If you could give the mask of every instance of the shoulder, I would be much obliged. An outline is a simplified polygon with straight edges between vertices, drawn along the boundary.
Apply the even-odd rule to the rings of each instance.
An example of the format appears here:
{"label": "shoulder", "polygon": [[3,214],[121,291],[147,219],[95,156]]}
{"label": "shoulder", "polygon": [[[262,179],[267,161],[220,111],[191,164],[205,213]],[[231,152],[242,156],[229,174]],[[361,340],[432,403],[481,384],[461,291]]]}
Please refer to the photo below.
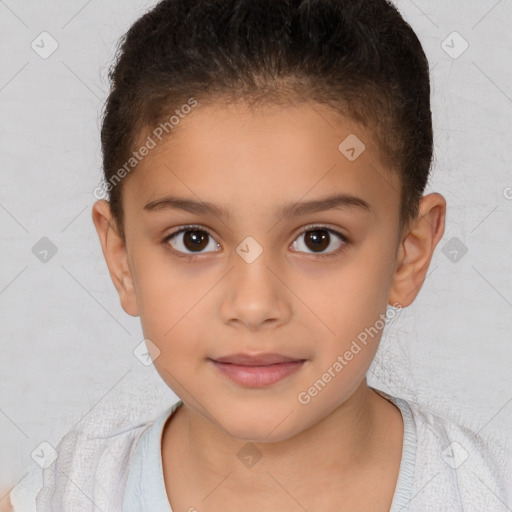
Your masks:
{"label": "shoulder", "polygon": [[491,510],[495,511],[508,510],[512,507],[512,451],[509,440],[478,431],[465,424],[462,418],[447,418],[411,401],[407,401],[416,429],[415,493],[436,495],[453,494],[452,502],[460,508],[453,509],[469,511]]}
{"label": "shoulder", "polygon": [[[9,494],[14,512],[50,512],[56,510],[66,510],[66,505],[73,504],[75,510],[87,511],[100,510],[109,511],[120,510],[131,459],[140,438],[158,419],[122,426],[103,433],[96,425],[91,427],[86,425],[72,429],[60,441],[56,448],[57,458],[49,467],[43,469],[37,466],[31,468]],[[168,414],[169,408],[163,414]]]}

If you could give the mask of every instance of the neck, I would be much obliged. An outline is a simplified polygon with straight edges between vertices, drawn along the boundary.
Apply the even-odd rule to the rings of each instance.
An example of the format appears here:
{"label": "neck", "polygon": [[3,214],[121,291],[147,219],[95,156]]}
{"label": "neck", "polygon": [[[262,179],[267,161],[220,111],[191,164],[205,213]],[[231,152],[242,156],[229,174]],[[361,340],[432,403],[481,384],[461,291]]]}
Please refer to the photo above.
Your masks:
{"label": "neck", "polygon": [[[397,408],[368,387],[365,378],[352,395],[328,415],[293,437],[279,442],[250,442],[232,437],[209,420],[183,404],[167,424],[162,439],[162,455],[166,477],[175,480],[178,472],[186,476],[190,488],[204,490],[204,495],[222,482],[223,492],[247,497],[264,495],[269,496],[284,492],[276,482],[294,483],[299,489],[307,481],[308,487],[325,486],[325,482],[353,482],[370,468],[374,467],[382,457],[382,446],[389,439],[382,432],[389,434],[391,423],[396,427],[397,414],[401,417]],[[242,454],[247,454],[248,466],[241,463]],[[260,458],[252,466],[250,456]]]}

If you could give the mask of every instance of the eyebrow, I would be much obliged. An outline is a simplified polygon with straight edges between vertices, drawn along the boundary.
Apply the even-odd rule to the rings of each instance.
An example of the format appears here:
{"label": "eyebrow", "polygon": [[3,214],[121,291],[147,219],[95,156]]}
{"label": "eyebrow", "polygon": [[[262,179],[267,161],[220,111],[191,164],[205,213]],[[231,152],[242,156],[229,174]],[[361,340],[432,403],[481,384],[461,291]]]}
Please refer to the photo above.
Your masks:
{"label": "eyebrow", "polygon": [[[347,193],[341,193],[329,196],[320,199],[287,204],[274,208],[274,214],[278,219],[286,218],[335,209],[351,209],[358,210],[362,212],[372,212],[373,210],[370,204],[361,198]],[[203,214],[215,216],[221,218],[231,218],[231,213],[227,209],[208,202],[172,196],[169,195],[164,197],[150,202],[144,206],[144,210],[149,211],[162,211],[170,209],[177,209],[182,210],[199,215]]]}

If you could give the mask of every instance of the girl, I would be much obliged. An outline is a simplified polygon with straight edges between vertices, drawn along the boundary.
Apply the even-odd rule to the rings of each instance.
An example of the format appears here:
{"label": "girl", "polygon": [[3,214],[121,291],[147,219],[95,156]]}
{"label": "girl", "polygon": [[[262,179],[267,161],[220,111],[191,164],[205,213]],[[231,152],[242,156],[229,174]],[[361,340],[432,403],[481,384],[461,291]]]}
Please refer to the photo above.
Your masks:
{"label": "girl", "polygon": [[407,401],[368,386],[366,376],[387,321],[414,301],[422,286],[435,248],[444,233],[446,201],[439,193],[424,195],[432,158],[432,128],[428,63],[417,36],[393,6],[386,0],[163,0],[134,24],[126,34],[110,76],[112,82],[101,133],[106,199],[96,201],[92,215],[109,271],[125,312],[141,319],[148,353],[161,377],[181,399],[155,420],[100,438],[79,438],[75,444],[62,442],[57,460],[45,470],[34,502],[37,512],[88,510],[138,512],[266,510],[354,511],[504,510],[511,505],[510,456],[480,435]]}

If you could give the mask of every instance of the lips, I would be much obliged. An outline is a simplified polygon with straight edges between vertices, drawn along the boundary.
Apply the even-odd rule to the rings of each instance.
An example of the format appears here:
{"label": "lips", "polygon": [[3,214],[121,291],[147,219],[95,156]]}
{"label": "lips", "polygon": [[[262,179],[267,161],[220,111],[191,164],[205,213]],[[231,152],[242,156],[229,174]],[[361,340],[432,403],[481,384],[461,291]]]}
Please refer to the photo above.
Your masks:
{"label": "lips", "polygon": [[232,364],[244,366],[265,366],[282,363],[304,361],[304,359],[296,358],[273,353],[252,355],[240,353],[212,359],[215,362]]}
{"label": "lips", "polygon": [[262,354],[256,355],[240,354],[231,355],[209,360],[218,371],[232,381],[241,386],[249,388],[261,388],[272,385],[290,376],[300,370],[306,361],[305,359],[299,359],[279,354]]}

